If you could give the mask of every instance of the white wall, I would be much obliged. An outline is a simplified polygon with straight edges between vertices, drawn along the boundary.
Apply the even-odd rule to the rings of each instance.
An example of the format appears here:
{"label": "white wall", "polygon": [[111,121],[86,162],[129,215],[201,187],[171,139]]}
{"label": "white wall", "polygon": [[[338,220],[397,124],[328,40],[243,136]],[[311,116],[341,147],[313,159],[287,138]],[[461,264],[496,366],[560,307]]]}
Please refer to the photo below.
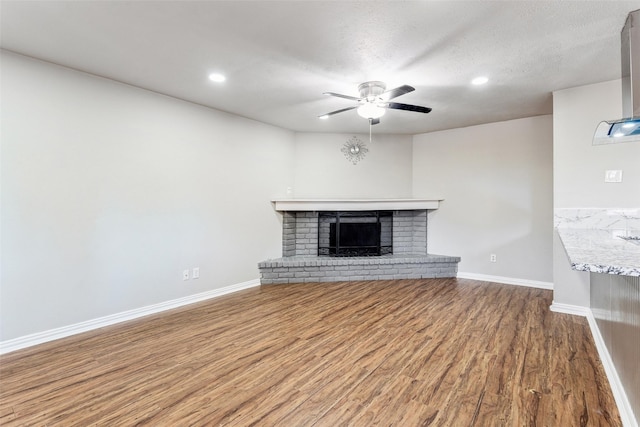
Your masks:
{"label": "white wall", "polygon": [[[601,120],[622,118],[621,85],[620,80],[606,82],[553,92],[554,111],[553,122],[554,154],[554,209],[571,208],[631,208],[640,206],[640,143],[626,143],[592,146],[592,138],[597,125]],[[589,307],[589,273],[572,271],[560,241],[557,237],[554,241],[554,303]],[[623,183],[604,183],[605,170],[623,170]]]}
{"label": "white wall", "polygon": [[[412,175],[411,171],[412,155],[412,137],[408,135],[373,135],[371,144],[368,135],[297,133],[295,147],[295,185],[293,189],[293,195],[298,198],[310,197],[331,198],[410,198],[412,194]],[[355,165],[347,160],[341,150],[344,144],[354,136],[361,140],[369,151],[363,159]]]}
{"label": "white wall", "polygon": [[[606,119],[622,118],[621,84],[619,80],[557,91],[553,93],[554,109],[554,208],[586,208],[637,207],[640,203],[640,142],[592,146],[592,137],[599,122]],[[605,170],[622,169],[624,174],[622,183],[604,183]]]}
{"label": "white wall", "polygon": [[[265,258],[281,256],[281,221],[269,202],[272,197],[285,195],[287,187],[293,185],[294,133],[270,126],[93,76],[8,53],[2,53],[1,237],[2,253],[1,276],[0,341],[31,334],[258,278],[257,263]],[[182,282],[182,269],[200,266],[201,279]]]}
{"label": "white wall", "polygon": [[[429,214],[428,233],[428,251],[432,253],[461,256],[459,272],[545,282],[552,281],[552,116],[535,117],[431,133],[414,136],[413,159],[413,179],[414,197],[438,196],[444,198],[440,209]],[[497,263],[490,262],[490,254],[497,254]]]}

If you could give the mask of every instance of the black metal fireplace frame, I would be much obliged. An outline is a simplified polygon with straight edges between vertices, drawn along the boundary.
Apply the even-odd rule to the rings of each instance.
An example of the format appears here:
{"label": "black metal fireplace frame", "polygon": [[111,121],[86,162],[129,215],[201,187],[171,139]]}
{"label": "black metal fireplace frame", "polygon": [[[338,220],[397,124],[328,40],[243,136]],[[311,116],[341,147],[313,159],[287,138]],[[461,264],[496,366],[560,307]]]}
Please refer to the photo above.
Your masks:
{"label": "black metal fireplace frame", "polygon": [[[392,240],[393,230],[393,211],[323,211],[318,213],[318,256],[344,257],[365,256],[379,256],[393,253],[393,244]],[[377,224],[377,242],[375,245],[363,246],[340,246],[340,231],[341,219],[346,218],[359,218],[375,218],[375,224]],[[322,222],[328,220],[335,220],[335,223],[329,221],[330,229],[331,225],[335,224],[335,236],[329,237],[334,243],[323,246],[321,237],[322,229]],[[381,236],[382,218],[389,218],[387,226],[390,227],[391,240],[389,245],[383,245],[381,241]],[[369,222],[366,224],[373,224]]]}

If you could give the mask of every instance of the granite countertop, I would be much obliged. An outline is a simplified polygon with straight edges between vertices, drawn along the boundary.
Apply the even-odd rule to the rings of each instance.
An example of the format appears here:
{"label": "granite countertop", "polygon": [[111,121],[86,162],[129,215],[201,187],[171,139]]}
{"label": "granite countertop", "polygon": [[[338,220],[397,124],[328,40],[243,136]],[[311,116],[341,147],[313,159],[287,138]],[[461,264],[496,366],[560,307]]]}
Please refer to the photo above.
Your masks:
{"label": "granite countertop", "polygon": [[[569,228],[556,228],[574,270],[630,276],[640,276],[640,240],[626,240],[618,236],[611,230]],[[628,236],[640,236],[640,230],[636,230],[625,233]]]}

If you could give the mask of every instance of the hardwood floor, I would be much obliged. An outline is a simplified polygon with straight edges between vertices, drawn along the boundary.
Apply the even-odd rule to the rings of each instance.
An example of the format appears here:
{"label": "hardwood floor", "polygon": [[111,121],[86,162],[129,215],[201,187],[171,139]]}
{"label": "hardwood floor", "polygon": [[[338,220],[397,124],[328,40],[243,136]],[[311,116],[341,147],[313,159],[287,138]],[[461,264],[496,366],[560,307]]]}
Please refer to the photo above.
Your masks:
{"label": "hardwood floor", "polygon": [[11,353],[0,358],[0,425],[52,425],[261,426],[620,426],[621,422],[585,318],[549,312],[551,291],[459,279],[413,280],[276,285],[254,288],[172,311]]}

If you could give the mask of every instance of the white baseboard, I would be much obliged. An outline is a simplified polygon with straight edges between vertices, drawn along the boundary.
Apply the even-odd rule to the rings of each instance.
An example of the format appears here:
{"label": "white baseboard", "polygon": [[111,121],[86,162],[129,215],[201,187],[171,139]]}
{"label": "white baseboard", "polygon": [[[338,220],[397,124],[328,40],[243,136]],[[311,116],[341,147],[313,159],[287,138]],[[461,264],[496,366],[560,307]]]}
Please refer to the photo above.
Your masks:
{"label": "white baseboard", "polygon": [[587,307],[558,303],[554,301],[550,307],[550,311],[561,313],[586,317],[601,361],[611,388],[613,396],[617,406],[624,427],[639,427],[638,423],[634,416],[633,411],[618,375],[611,357],[599,329],[595,318],[591,309]]}
{"label": "white baseboard", "polygon": [[554,312],[566,314],[576,315],[586,317],[591,313],[588,307],[559,303],[553,301],[551,307],[550,305],[550,310]]}
{"label": "white baseboard", "polygon": [[588,314],[586,315],[598,353],[601,360],[612,391],[613,396],[618,408],[623,426],[626,427],[639,427],[638,421],[635,418],[634,413],[623,386],[617,373],[615,366],[600,332],[595,318],[591,310],[587,308]]}
{"label": "white baseboard", "polygon": [[491,282],[521,286],[552,290],[553,290],[553,283],[523,279],[505,277],[463,272],[458,272],[457,277],[459,278]]}
{"label": "white baseboard", "polygon": [[4,354],[21,349],[62,338],[88,331],[153,314],[190,304],[202,301],[249,288],[255,287],[260,285],[259,279],[255,279],[250,281],[240,283],[160,303],[102,317],[66,326],[0,342],[0,354]]}

